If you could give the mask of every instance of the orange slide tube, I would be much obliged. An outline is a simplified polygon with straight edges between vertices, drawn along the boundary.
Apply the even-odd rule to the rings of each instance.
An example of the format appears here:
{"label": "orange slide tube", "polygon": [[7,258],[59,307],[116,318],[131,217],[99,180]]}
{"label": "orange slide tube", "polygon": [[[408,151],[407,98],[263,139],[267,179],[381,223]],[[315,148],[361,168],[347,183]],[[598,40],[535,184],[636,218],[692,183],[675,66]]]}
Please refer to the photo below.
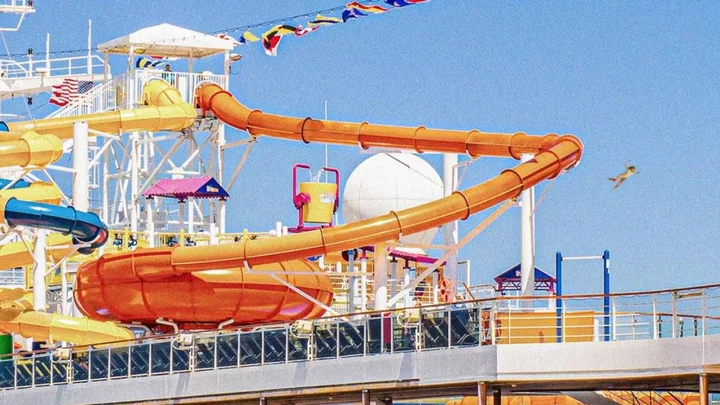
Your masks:
{"label": "orange slide tube", "polygon": [[[238,243],[208,246],[147,249],[108,255],[81,265],[78,271],[78,287],[85,281],[87,287],[76,288],[76,299],[89,317],[97,319],[127,318],[153,312],[161,308],[181,316],[183,311],[171,309],[170,304],[179,302],[176,292],[170,289],[171,280],[178,277],[190,283],[189,291],[193,291],[192,281],[184,279],[191,275],[198,277],[229,269],[245,277],[244,262],[256,268],[280,270],[279,262],[335,252],[399,238],[403,234],[411,234],[464,218],[519,195],[523,190],[576,165],[581,158],[582,144],[576,137],[551,135],[539,137],[517,134],[484,133],[474,130],[467,132],[371,125],[367,123],[356,124],[277,116],[248,109],[216,85],[208,84],[197,89],[197,102],[203,112],[210,111],[221,121],[248,132],[254,137],[262,135],[307,142],[313,141],[366,147],[377,146],[410,149],[418,152],[431,151],[514,157],[518,160],[521,153],[535,153],[535,158],[512,169],[505,170],[497,177],[463,191],[456,191],[451,196],[412,208],[349,224],[276,238],[245,240]],[[245,290],[238,284],[243,300],[237,304],[248,313],[276,302],[270,295]],[[330,287],[318,284],[323,277],[300,275],[293,277],[301,289],[313,295]],[[168,281],[167,289],[155,289],[152,299],[164,304],[153,305],[149,301],[147,285]],[[275,290],[281,285],[267,276],[261,276],[267,290]],[[225,297],[202,294],[203,298],[219,305]],[[136,303],[131,307],[120,308],[118,303]],[[283,320],[287,318],[269,317],[262,321]],[[195,312],[193,303],[183,312]],[[294,294],[288,291],[283,300]]]}

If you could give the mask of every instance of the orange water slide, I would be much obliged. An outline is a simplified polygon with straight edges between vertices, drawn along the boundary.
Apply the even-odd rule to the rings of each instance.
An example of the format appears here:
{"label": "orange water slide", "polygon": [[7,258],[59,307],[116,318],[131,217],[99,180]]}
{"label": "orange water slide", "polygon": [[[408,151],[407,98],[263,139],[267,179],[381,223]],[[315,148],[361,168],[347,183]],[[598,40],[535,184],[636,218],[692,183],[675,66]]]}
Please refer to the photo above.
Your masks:
{"label": "orange water slide", "polygon": [[[220,120],[232,126],[246,131],[255,137],[262,135],[292,140],[350,145],[402,148],[420,152],[439,152],[466,153],[474,157],[485,155],[519,158],[522,153],[535,153],[534,159],[503,172],[498,176],[481,184],[429,203],[366,220],[282,237],[242,241],[238,243],[207,246],[146,249],[104,256],[98,260],[83,264],[78,271],[78,280],[82,280],[83,274],[92,274],[95,288],[103,291],[102,298],[90,305],[90,297],[98,294],[84,294],[80,288],[75,293],[90,318],[130,318],[141,313],[131,310],[108,311],[111,301],[138,302],[147,301],[146,294],[135,287],[162,280],[171,284],[169,280],[226,269],[243,272],[246,262],[249,266],[270,265],[288,260],[299,259],[373,244],[381,241],[396,240],[403,234],[412,234],[453,221],[466,219],[471,215],[517,196],[524,190],[546,179],[552,178],[579,163],[583,146],[576,137],[569,135],[530,136],[523,133],[507,134],[473,131],[445,131],[421,127],[411,128],[325,121],[278,116],[247,108],[234,99],[231,94],[210,83],[197,89],[197,105],[204,113],[211,112]],[[330,285],[314,275],[299,275],[294,277],[301,290],[313,296],[329,297],[323,294]],[[253,293],[244,297],[242,304],[248,311],[270,305],[269,296]],[[175,299],[173,290],[156,291],[158,301],[169,304]],[[268,289],[276,289],[281,284],[265,275],[264,282]],[[207,295],[204,299],[218,301],[226,298]],[[277,296],[283,300],[298,294],[287,290],[287,296]],[[121,283],[133,287],[119,291]],[[109,286],[117,287],[116,293],[109,293]]]}

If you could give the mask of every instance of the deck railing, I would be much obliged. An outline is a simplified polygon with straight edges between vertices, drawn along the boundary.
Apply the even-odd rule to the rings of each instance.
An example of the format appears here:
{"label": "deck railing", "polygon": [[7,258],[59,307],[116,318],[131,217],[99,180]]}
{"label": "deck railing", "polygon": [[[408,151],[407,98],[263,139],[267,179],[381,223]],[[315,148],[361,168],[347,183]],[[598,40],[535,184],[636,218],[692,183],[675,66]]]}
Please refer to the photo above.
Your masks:
{"label": "deck railing", "polygon": [[224,330],[145,338],[115,344],[110,347],[76,347],[16,354],[0,362],[0,390],[52,385],[86,383],[167,374],[199,372],[224,368],[257,367],[267,365],[362,356],[390,355],[397,353],[505,344],[575,342],[681,338],[720,333],[720,284],[688,288],[637,293],[611,294],[610,335],[604,335],[605,308],[602,295],[590,295],[557,297],[563,304],[558,316],[555,308],[547,308],[548,302],[555,302],[556,297],[534,297],[523,299],[520,306],[510,305],[517,297],[491,299],[339,316],[279,325],[259,325],[238,330]]}

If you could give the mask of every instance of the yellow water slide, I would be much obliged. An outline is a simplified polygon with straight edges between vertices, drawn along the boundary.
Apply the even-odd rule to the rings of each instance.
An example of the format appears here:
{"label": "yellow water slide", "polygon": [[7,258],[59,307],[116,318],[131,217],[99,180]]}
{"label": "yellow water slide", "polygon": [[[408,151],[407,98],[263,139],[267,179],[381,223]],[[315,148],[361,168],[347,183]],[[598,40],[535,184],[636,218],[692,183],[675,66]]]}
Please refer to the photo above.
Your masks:
{"label": "yellow water slide", "polygon": [[[178,91],[162,81],[152,81],[145,86],[143,97],[148,106],[131,110],[123,110],[87,115],[8,123],[9,132],[0,132],[0,167],[43,167],[57,161],[63,154],[62,140],[72,138],[74,122],[85,121],[92,130],[109,133],[144,130],[155,131],[178,131],[191,126],[197,116],[194,109],[189,103],[184,103]],[[15,333],[41,341],[65,341],[80,345],[133,339],[132,332],[113,323],[34,311],[25,294],[5,289],[0,295],[0,332]],[[0,223],[4,222],[6,204],[12,200],[24,201],[56,205],[61,202],[61,193],[53,184],[41,182],[27,183],[19,187],[14,183],[5,181],[0,192]],[[32,255],[23,242],[0,245],[0,267],[12,268],[34,263]],[[71,244],[71,236],[53,234],[48,237],[48,246],[67,245]],[[58,260],[69,253],[69,249],[47,249],[47,255],[54,260]]]}

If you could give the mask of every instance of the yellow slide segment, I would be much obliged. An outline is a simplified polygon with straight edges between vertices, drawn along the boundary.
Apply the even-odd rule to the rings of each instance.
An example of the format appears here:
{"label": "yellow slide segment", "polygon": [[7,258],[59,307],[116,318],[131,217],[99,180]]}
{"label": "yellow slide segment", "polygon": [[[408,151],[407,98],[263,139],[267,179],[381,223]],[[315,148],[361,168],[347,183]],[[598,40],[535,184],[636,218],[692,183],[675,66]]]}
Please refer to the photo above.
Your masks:
{"label": "yellow slide segment", "polygon": [[[0,269],[10,269],[33,264],[33,256],[31,252],[34,247],[33,241],[27,241],[27,248],[24,242],[13,242],[0,245]],[[72,241],[71,236],[55,233],[47,235],[46,245],[51,248],[56,246],[71,245]],[[73,250],[71,247],[59,249],[60,248],[46,249],[46,260],[56,263]]]}
{"label": "yellow slide segment", "polygon": [[24,312],[11,321],[0,321],[0,330],[6,333],[16,333],[26,337],[31,337],[35,340],[48,342],[61,341],[71,342],[77,345],[86,345],[134,339],[132,332],[111,322],[102,322],[83,318],[67,316],[55,313],[33,312]]}
{"label": "yellow slide segment", "polygon": [[0,141],[22,138],[22,133],[33,131],[39,134],[52,134],[61,139],[71,139],[73,132],[73,123],[79,121],[86,121],[90,129],[107,133],[116,133],[121,130],[127,132],[144,130],[149,131],[179,131],[192,125],[197,116],[195,110],[190,104],[183,102],[179,91],[163,81],[155,80],[147,83],[144,88],[143,99],[149,106],[135,109],[112,111],[94,114],[7,123],[10,133],[0,133]]}
{"label": "yellow slide segment", "polygon": [[[141,130],[158,131],[164,130],[177,131],[191,126],[196,117],[195,108],[183,101],[179,92],[164,81],[151,81],[144,88],[143,98],[148,106],[139,109],[115,111],[88,115],[9,123],[9,132],[0,132],[0,167],[18,166],[22,167],[35,166],[42,167],[59,160],[63,152],[62,140],[72,138],[74,121],[86,121],[91,129],[102,132],[135,131]],[[0,302],[0,332],[15,333],[41,341],[61,340],[80,345],[85,345],[134,339],[132,332],[111,322],[104,322],[49,313],[32,311],[31,299],[25,298],[14,301]],[[52,183],[36,182],[26,187],[0,191],[0,207],[5,207],[5,202],[12,198],[19,200],[46,203],[56,205],[61,202],[61,193]],[[23,242],[0,245],[0,268],[13,268],[33,263],[33,257]],[[71,244],[71,237],[59,234],[50,234],[47,241],[48,246]],[[48,249],[47,256],[55,261],[59,260],[71,250],[63,249]],[[0,211],[0,218],[4,218],[4,213]]]}

